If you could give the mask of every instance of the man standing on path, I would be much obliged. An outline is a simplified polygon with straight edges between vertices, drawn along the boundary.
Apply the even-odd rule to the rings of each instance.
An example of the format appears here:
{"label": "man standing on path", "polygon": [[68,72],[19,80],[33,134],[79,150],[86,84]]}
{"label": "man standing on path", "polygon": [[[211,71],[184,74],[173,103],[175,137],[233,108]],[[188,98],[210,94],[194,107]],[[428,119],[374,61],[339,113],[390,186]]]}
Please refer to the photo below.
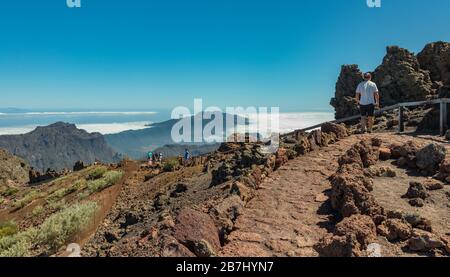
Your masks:
{"label": "man standing on path", "polygon": [[370,73],[364,73],[364,81],[359,84],[356,91],[356,99],[360,105],[361,119],[361,134],[366,132],[371,133],[373,128],[374,120],[374,116],[375,108],[379,107],[380,100],[379,93],[377,86],[374,82],[371,81],[372,77]]}

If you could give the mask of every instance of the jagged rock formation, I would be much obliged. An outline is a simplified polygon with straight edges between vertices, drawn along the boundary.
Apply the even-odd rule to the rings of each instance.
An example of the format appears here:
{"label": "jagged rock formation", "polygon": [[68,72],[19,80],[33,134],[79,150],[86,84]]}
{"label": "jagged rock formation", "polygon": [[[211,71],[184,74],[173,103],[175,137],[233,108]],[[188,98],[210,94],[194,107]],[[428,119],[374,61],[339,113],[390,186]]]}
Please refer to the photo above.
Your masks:
{"label": "jagged rock formation", "polygon": [[106,162],[114,162],[119,158],[107,144],[103,136],[98,133],[89,133],[83,130],[77,129],[75,125],[59,122],[45,127],[39,127],[29,133],[21,135],[10,135],[0,136],[0,148],[6,149],[13,154],[24,159],[33,167],[37,170],[44,172],[49,168],[56,170],[61,170],[65,168],[72,168],[75,163],[80,160],[87,164],[94,163],[97,159]]}
{"label": "jagged rock formation", "polygon": [[[450,43],[442,42],[435,42],[427,45],[417,56],[405,49],[395,46],[387,47],[387,53],[381,65],[377,67],[373,74],[373,80],[377,83],[381,96],[381,106],[388,106],[401,102],[416,101],[450,96]],[[331,100],[331,104],[335,109],[337,119],[347,117],[353,115],[358,114],[358,106],[354,98],[356,88],[358,83],[362,81],[362,74],[357,65],[343,65],[336,86],[335,97]],[[430,126],[430,122],[436,119],[436,113],[431,113],[423,126]]]}
{"label": "jagged rock formation", "polygon": [[28,183],[29,181],[28,175],[29,167],[24,160],[12,155],[4,150],[0,149],[0,187],[8,185],[12,183],[15,184],[22,185]]}
{"label": "jagged rock formation", "polygon": [[422,69],[430,71],[430,77],[433,82],[440,82],[444,85],[450,85],[450,43],[440,41],[440,42],[431,43],[426,45],[424,49],[416,56],[418,60]]}
{"label": "jagged rock formation", "polygon": [[335,97],[332,99],[330,104],[334,107],[336,112],[335,116],[337,120],[338,119],[348,117],[357,114],[359,111],[358,104],[355,98],[355,92],[357,87],[359,83],[363,81],[362,73],[357,65],[343,65],[339,76],[336,85]]}
{"label": "jagged rock formation", "polygon": [[387,106],[402,102],[425,100],[436,96],[436,92],[428,72],[421,69],[417,57],[412,53],[405,49],[396,46],[387,47],[387,55],[384,57],[383,62],[374,72],[374,80],[377,84],[381,94],[381,102],[382,106]]}

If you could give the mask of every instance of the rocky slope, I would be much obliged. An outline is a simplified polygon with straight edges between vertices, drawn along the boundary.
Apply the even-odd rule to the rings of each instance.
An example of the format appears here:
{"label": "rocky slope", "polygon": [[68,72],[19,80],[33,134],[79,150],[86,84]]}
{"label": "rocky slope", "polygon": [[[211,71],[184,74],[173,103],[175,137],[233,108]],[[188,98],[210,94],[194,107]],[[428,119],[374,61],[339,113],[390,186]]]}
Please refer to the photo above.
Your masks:
{"label": "rocky slope", "polygon": [[7,186],[15,184],[19,185],[23,185],[29,182],[29,167],[25,161],[17,157],[12,155],[4,150],[0,149],[0,187]]}
{"label": "rocky slope", "polygon": [[61,170],[64,168],[72,168],[75,163],[80,160],[87,164],[92,164],[96,160],[100,160],[104,162],[114,162],[119,158],[107,144],[103,136],[98,133],[89,133],[83,130],[77,129],[75,125],[59,122],[45,127],[39,127],[29,133],[21,135],[8,135],[0,136],[0,148],[5,149],[14,155],[21,157],[37,170],[44,172],[49,168],[57,170]]}
{"label": "rocky slope", "polygon": [[[374,70],[373,75],[373,79],[377,84],[379,88],[381,96],[381,106],[387,106],[402,102],[425,100],[439,97],[446,97],[446,93],[449,91],[450,43],[444,42],[429,43],[417,56],[405,49],[395,46],[387,47],[387,52],[381,65]],[[336,86],[335,97],[331,100],[331,104],[335,109],[337,119],[347,117],[353,115],[358,114],[358,104],[354,99],[355,92],[357,84],[362,81],[362,74],[357,65],[343,65]]]}

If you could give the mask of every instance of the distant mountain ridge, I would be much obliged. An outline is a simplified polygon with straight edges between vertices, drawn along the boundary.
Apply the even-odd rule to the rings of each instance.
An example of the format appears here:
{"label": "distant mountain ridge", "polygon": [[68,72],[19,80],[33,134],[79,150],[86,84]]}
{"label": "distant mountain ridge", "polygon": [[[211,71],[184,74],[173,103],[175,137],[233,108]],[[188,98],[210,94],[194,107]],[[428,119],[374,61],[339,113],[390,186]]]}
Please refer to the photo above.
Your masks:
{"label": "distant mountain ridge", "polygon": [[21,135],[4,135],[0,136],[0,148],[8,150],[12,154],[22,158],[37,170],[44,171],[48,168],[59,170],[66,168],[71,169],[75,163],[80,160],[88,164],[95,162],[96,159],[106,163],[118,161],[121,157],[109,147],[105,140],[103,135],[99,133],[89,133],[84,130],[77,129],[76,125],[61,122],[57,122],[48,126],[42,127],[38,127],[33,131],[29,133]]}
{"label": "distant mountain ridge", "polygon": [[[172,140],[171,133],[173,127],[180,119],[172,119],[166,121],[149,125],[149,128],[138,130],[130,130],[115,134],[105,135],[105,138],[109,145],[116,151],[135,159],[141,159],[145,157],[147,151],[156,149],[164,146],[177,144]],[[214,119],[214,114],[212,119],[202,119],[206,116],[204,112],[191,117],[191,126],[194,126],[194,120],[201,116],[203,127]],[[201,146],[206,146],[205,150],[211,148],[205,143],[182,143],[186,146],[194,147],[198,149]],[[234,118],[234,123],[237,124],[241,119],[244,124],[249,124],[249,120],[235,115]],[[225,131],[226,119],[227,114],[223,113],[223,126]],[[179,150],[171,151],[175,149],[171,147],[171,150],[164,148],[164,150],[168,150],[168,153],[178,153]],[[200,152],[204,153],[205,149]]]}

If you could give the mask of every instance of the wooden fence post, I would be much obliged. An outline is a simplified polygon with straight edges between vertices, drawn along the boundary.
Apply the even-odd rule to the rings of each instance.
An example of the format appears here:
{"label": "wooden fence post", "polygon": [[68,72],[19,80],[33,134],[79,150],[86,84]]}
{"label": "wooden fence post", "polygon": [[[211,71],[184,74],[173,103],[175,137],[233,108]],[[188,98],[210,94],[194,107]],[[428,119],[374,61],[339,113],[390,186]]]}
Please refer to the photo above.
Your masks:
{"label": "wooden fence post", "polygon": [[403,106],[399,106],[398,122],[399,126],[399,131],[400,133],[404,132],[404,108]]}
{"label": "wooden fence post", "polygon": [[447,104],[445,101],[441,100],[440,105],[440,133],[442,136],[445,135],[447,128],[448,128],[447,123]]}

